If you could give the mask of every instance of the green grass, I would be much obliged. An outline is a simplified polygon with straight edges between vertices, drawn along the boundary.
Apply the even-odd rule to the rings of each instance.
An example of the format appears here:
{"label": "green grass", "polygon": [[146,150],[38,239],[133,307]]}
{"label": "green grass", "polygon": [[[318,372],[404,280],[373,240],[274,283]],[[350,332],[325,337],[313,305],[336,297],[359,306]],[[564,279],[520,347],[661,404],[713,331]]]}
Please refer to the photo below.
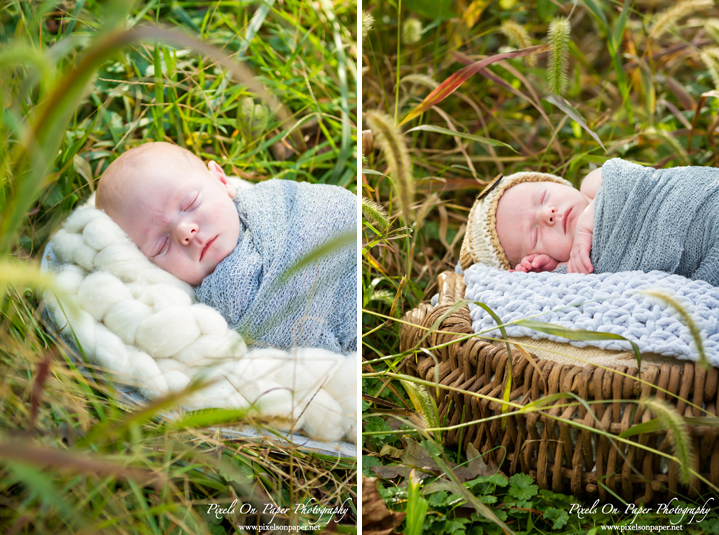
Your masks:
{"label": "green grass", "polygon": [[[662,167],[685,165],[719,166],[714,131],[719,102],[710,91],[718,89],[712,49],[718,45],[719,11],[714,7],[674,17],[660,36],[649,38],[664,10],[676,5],[670,2],[595,2],[590,0],[574,3],[504,1],[500,2],[424,2],[382,3],[370,6],[376,24],[363,43],[362,102],[365,129],[373,128],[375,147],[364,162],[363,195],[376,204],[365,210],[363,260],[363,393],[398,406],[387,416],[387,405],[364,401],[363,473],[373,476],[372,466],[402,467],[409,447],[400,437],[413,435],[428,408],[417,405],[394,374],[405,355],[399,351],[400,317],[438,291],[433,284],[440,272],[455,269],[470,207],[481,188],[497,175],[532,170],[561,175],[577,186],[588,172],[614,156]],[[397,511],[416,511],[421,498],[430,502],[423,530],[434,533],[501,533],[500,527],[488,521],[471,496],[480,500],[516,533],[585,533],[602,524],[628,524],[632,518],[625,514],[562,518],[573,498],[540,491],[527,494],[520,506],[511,479],[500,487],[489,481],[451,481],[436,473],[423,482],[419,492],[408,491],[404,476],[380,478],[380,493]],[[561,15],[571,21],[566,93],[562,94],[571,108],[553,95],[547,80],[547,54],[537,56],[536,65],[526,59],[507,59],[487,67],[488,75],[473,74],[454,93],[413,119],[411,113],[436,87],[467,64],[508,50],[509,42],[501,24],[511,20],[525,27],[531,46],[546,43],[550,22]],[[399,124],[408,116],[412,119],[399,127],[409,155],[414,196],[405,188],[407,167],[399,158],[402,143],[384,140],[388,128],[375,125],[376,112]],[[414,17],[423,23],[419,40],[404,39],[404,22]],[[705,525],[685,525],[687,533],[709,533],[717,521],[714,512]],[[444,450],[444,458],[466,463],[465,452]],[[654,515],[643,519],[654,525],[671,522],[670,516]],[[376,215],[378,205],[386,210],[389,228]],[[411,22],[410,34],[417,35],[416,23]]]}
{"label": "green grass", "polygon": [[[319,1],[318,7],[296,0],[279,3],[210,1],[99,2],[92,0],[35,3],[13,0],[0,6],[0,88],[4,105],[0,121],[2,180],[0,184],[0,387],[0,530],[4,533],[243,533],[242,524],[269,523],[263,507],[315,502],[330,508],[356,499],[356,462],[304,452],[287,444],[224,439],[209,426],[174,428],[157,417],[158,406],[144,412],[126,404],[99,372],[88,378],[74,365],[68,348],[48,335],[42,325],[37,294],[39,255],[58,224],[93,192],[98,178],[113,159],[134,145],[163,139],[186,147],[203,159],[215,159],[227,172],[253,181],[276,177],[356,188],[355,3]],[[292,510],[277,516],[274,522],[301,525],[330,519]],[[338,527],[341,532],[356,532],[356,510],[353,505]],[[236,499],[235,512],[215,517],[206,513],[213,502],[226,509]],[[248,422],[264,428],[266,423],[248,418]],[[243,503],[259,510],[249,515]]]}

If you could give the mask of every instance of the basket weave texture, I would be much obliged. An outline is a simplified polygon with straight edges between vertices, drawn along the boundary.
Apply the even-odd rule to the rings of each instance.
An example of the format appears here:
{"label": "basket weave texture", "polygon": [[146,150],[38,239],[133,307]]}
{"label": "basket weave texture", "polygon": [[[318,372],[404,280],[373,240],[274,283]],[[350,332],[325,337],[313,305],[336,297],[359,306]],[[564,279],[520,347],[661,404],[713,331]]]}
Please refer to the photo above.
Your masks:
{"label": "basket weave texture", "polygon": [[[473,333],[468,307],[455,304],[464,297],[463,276],[445,271],[438,278],[440,300],[436,308],[424,303],[405,315],[401,333],[401,350],[437,348],[426,353],[420,352],[405,359],[405,370],[408,374],[455,390],[429,388],[438,405],[441,422],[448,426],[484,419],[490,420],[445,432],[446,446],[461,444],[464,450],[469,443],[509,474],[529,473],[542,489],[611,501],[613,493],[630,503],[666,503],[675,496],[694,498],[709,491],[709,486],[694,476],[687,487],[680,482],[677,463],[654,453],[592,432],[589,428],[602,430],[616,436],[635,425],[653,419],[652,414],[631,400],[654,397],[672,405],[680,415],[696,419],[688,427],[693,449],[692,468],[713,484],[719,486],[719,444],[717,428],[702,424],[702,419],[716,418],[719,396],[717,368],[704,369],[689,362],[648,366],[637,381],[638,368],[622,366],[608,369],[592,366],[568,365],[540,358],[512,345],[512,380],[510,401],[521,406],[558,392],[570,392],[588,403],[566,406],[577,399],[565,398],[544,406],[542,411],[511,415],[518,410],[510,407],[508,417],[489,419],[501,414],[501,404],[472,394],[501,399],[509,371],[507,346],[467,335]],[[663,429],[628,437],[631,442],[672,454],[671,440]],[[551,418],[559,417],[584,425],[588,430]]]}

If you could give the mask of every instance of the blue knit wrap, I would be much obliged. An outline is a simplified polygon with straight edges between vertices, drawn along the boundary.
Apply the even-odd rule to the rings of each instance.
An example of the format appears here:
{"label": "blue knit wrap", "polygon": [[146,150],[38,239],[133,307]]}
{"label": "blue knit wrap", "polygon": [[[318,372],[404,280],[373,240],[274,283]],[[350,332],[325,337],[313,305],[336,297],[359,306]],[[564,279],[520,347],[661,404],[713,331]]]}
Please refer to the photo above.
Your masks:
{"label": "blue knit wrap", "polygon": [[618,334],[636,343],[642,353],[652,353],[697,361],[698,355],[691,332],[671,306],[660,300],[641,293],[648,290],[657,290],[670,295],[684,306],[691,315],[700,332],[707,357],[712,365],[719,366],[719,289],[701,280],[692,280],[658,271],[646,273],[639,271],[583,275],[584,274],[528,273],[502,271],[480,264],[475,264],[466,270],[464,280],[466,285],[465,298],[473,303],[469,305],[473,330],[491,337],[501,337],[493,317],[474,302],[482,303],[491,308],[503,322],[508,336],[568,342],[577,347],[594,346],[602,349],[632,351],[631,343],[619,340],[568,341],[560,336],[542,333],[511,323],[523,319],[530,319],[567,328]]}
{"label": "blue knit wrap", "polygon": [[719,169],[706,167],[682,167],[657,170],[617,159],[606,161],[602,168],[602,184],[595,199],[594,228],[591,259],[595,274],[640,270],[646,272],[657,270],[690,278],[704,280],[715,286],[719,286]]}
{"label": "blue knit wrap", "polygon": [[240,236],[236,247],[195,290],[200,301],[220,311],[230,327],[237,330],[249,344],[288,349],[292,347],[317,347],[344,354],[357,349],[357,257],[356,240],[335,248],[297,270],[291,270],[297,263],[320,247],[351,233],[356,235],[357,201],[354,194],[340,187],[279,180],[270,180],[238,192],[235,202],[240,220]]}

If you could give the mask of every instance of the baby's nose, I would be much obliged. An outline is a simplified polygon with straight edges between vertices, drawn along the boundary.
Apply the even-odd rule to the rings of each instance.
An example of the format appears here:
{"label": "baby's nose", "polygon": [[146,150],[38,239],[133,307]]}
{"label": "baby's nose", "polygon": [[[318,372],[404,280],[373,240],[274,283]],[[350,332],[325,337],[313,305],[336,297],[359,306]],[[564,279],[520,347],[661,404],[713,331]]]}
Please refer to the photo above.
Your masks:
{"label": "baby's nose", "polygon": [[547,206],[543,208],[542,219],[544,223],[551,226],[555,224],[557,220],[557,210],[555,207]]}
{"label": "baby's nose", "polygon": [[198,230],[198,228],[196,224],[188,222],[180,222],[177,227],[177,232],[179,241],[184,244],[190,244],[194,238]]}

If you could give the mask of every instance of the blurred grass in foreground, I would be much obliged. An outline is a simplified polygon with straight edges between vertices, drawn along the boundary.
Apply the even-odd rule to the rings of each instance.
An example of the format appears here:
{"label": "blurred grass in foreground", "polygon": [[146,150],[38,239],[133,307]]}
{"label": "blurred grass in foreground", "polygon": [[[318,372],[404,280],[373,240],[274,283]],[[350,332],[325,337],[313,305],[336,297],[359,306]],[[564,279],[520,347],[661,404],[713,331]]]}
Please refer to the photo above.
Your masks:
{"label": "blurred grass in foreground", "polygon": [[[227,440],[206,426],[177,429],[154,417],[159,407],[145,412],[125,404],[100,374],[91,381],[72,364],[67,347],[49,338],[42,327],[33,289],[38,256],[61,220],[94,190],[95,182],[112,159],[134,145],[163,139],[185,146],[204,159],[216,159],[226,171],[254,181],[276,177],[355,187],[355,3],[320,2],[318,9],[297,0],[282,2],[99,2],[91,0],[35,3],[13,0],[0,9],[0,63],[3,110],[0,122],[2,179],[0,193],[0,261],[28,271],[19,287],[4,278],[0,309],[0,531],[6,533],[240,533],[242,524],[267,523],[271,517],[262,514],[265,504],[289,505],[317,503],[331,508],[356,497],[356,462],[303,452],[275,441]],[[275,518],[275,522],[300,525],[331,520],[292,510]],[[207,513],[211,502],[227,508],[237,499],[236,513],[217,516]],[[338,530],[353,533],[356,511],[352,505]],[[243,502],[258,508],[258,514],[241,514]],[[245,62],[258,78],[249,78],[240,63]]]}

